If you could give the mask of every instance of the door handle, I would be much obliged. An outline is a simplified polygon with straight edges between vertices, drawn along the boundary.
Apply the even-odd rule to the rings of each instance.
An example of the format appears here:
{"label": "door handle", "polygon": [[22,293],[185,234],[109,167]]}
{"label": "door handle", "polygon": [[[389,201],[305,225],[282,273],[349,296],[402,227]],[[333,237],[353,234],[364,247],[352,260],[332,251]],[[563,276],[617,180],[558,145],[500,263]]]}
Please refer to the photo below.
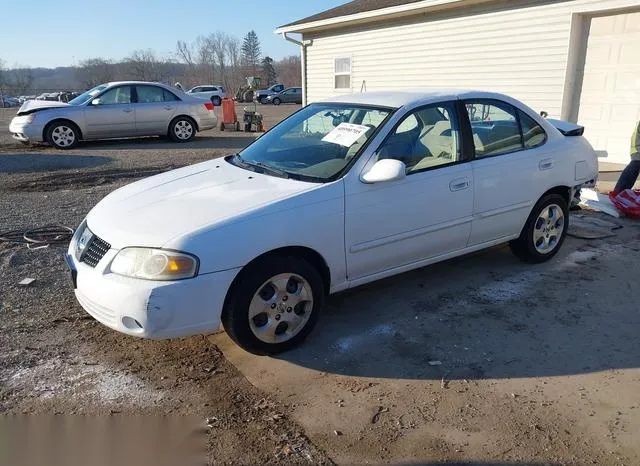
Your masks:
{"label": "door handle", "polygon": [[123,112],[128,113],[132,112],[134,110],[130,108],[126,108],[128,109],[123,109]]}
{"label": "door handle", "polygon": [[168,110],[172,110],[174,108],[170,106],[165,106],[164,109]]}
{"label": "door handle", "polygon": [[464,177],[466,178],[459,178],[451,181],[449,185],[450,190],[453,192],[466,189],[470,187],[470,182],[469,178]]}
{"label": "door handle", "polygon": [[553,167],[554,163],[553,160],[549,159],[545,159],[539,162],[539,169],[542,170],[547,170]]}

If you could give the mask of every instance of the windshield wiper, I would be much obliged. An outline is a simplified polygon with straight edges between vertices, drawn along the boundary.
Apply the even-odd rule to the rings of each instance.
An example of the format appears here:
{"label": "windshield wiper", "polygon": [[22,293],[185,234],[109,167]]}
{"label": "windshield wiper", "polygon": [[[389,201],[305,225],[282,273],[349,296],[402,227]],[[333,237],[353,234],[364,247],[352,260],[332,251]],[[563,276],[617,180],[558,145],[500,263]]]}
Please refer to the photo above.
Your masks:
{"label": "windshield wiper", "polygon": [[239,154],[235,154],[235,158],[239,163],[243,165],[261,169],[265,172],[269,172],[273,175],[282,177],[283,178],[289,178],[289,173],[281,169],[270,166],[261,162],[255,161],[251,161],[243,159]]}

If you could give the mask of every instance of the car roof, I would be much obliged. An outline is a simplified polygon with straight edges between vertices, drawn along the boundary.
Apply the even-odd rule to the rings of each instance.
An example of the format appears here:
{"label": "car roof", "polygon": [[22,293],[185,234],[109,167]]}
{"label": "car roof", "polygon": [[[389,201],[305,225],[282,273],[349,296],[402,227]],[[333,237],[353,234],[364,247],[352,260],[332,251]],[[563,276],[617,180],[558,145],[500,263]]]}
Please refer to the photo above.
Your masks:
{"label": "car roof", "polygon": [[364,104],[385,107],[398,108],[409,105],[417,105],[446,100],[467,99],[472,98],[495,99],[506,101],[512,103],[517,103],[514,99],[502,94],[490,92],[473,90],[419,89],[414,90],[398,91],[378,91],[347,94],[333,97],[321,101],[327,103],[343,103]]}

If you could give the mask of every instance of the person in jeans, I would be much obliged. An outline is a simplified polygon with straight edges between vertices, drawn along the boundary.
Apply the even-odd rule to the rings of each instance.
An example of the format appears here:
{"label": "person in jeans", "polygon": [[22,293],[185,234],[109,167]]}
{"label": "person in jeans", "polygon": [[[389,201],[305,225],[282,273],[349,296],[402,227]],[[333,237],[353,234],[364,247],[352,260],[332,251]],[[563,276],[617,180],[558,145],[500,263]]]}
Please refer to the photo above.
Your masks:
{"label": "person in jeans", "polygon": [[615,194],[627,189],[631,189],[637,180],[640,170],[640,121],[638,121],[631,140],[631,160],[621,174],[619,179],[614,189]]}

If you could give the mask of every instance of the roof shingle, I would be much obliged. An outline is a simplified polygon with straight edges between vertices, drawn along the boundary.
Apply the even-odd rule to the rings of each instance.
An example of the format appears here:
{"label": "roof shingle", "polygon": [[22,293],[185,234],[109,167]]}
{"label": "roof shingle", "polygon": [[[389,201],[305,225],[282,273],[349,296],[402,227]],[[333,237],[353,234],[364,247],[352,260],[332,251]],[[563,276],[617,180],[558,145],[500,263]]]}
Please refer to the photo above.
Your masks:
{"label": "roof shingle", "polygon": [[405,4],[415,3],[423,0],[353,0],[353,1],[326,11],[313,15],[291,23],[280,26],[281,28],[293,26],[311,22],[324,20],[371,11],[397,6]]}

